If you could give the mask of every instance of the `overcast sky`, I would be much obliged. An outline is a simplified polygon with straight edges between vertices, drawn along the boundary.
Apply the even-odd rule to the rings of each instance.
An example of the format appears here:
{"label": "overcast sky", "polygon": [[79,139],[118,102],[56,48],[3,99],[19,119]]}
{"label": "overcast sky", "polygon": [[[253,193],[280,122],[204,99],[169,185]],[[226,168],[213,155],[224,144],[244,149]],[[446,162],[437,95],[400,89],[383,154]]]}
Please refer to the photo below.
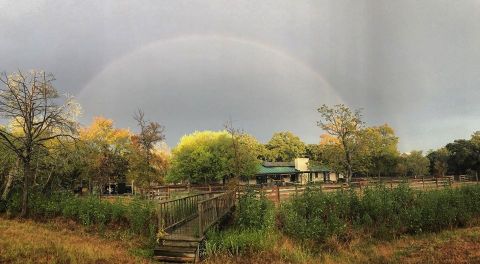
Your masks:
{"label": "overcast sky", "polygon": [[138,108],[142,108],[149,119],[157,121],[166,126],[167,143],[174,147],[181,136],[197,130],[220,129],[230,117],[238,127],[266,142],[275,131],[291,130],[308,143],[317,143],[322,132],[316,125],[319,116],[315,109],[322,104],[344,103],[353,108],[362,108],[368,125],[390,124],[399,135],[401,151],[436,148],[458,138],[467,138],[476,130],[480,130],[480,0],[422,0],[382,1],[378,0],[250,1],[188,1],[172,0],[90,1],[0,0],[0,71],[42,69],[55,74],[57,89],[76,96],[83,108],[82,124],[89,124],[94,116],[101,115],[116,120],[117,126],[135,128],[132,114]]}

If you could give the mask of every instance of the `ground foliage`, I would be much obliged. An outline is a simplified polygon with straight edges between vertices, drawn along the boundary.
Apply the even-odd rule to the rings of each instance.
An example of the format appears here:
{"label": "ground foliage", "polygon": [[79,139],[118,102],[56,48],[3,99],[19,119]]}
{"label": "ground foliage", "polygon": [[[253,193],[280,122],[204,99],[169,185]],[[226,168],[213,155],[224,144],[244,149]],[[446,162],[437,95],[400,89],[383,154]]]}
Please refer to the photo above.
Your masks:
{"label": "ground foliage", "polygon": [[[156,213],[154,202],[138,198],[134,198],[127,201],[120,198],[113,201],[102,199],[97,196],[91,196],[79,197],[67,192],[57,192],[50,195],[46,195],[39,193],[34,193],[30,194],[29,212],[31,219],[48,220],[60,217],[66,218],[88,227],[92,227],[101,230],[108,228],[109,225],[122,228],[134,235],[139,235],[147,238],[148,244],[154,245],[156,237]],[[21,209],[21,202],[19,194],[15,194],[9,201],[4,208],[7,215],[12,216],[18,215]]]}
{"label": "ground foliage", "polygon": [[303,195],[298,196],[283,204],[280,211],[281,225],[283,232],[292,237],[302,240],[307,240],[323,242],[332,237],[336,237],[342,240],[348,240],[352,231],[357,230],[371,234],[375,237],[385,239],[395,238],[403,234],[414,234],[439,231],[445,229],[466,226],[471,220],[480,216],[480,185],[429,191],[415,191],[406,185],[402,185],[392,190],[382,185],[374,187],[366,189],[362,195],[352,191],[346,192],[326,193],[314,190],[308,191]]}
{"label": "ground foliage", "polygon": [[275,226],[275,209],[272,203],[265,197],[261,195],[259,196],[252,190],[247,190],[246,194],[241,197],[238,204],[237,210],[234,215],[233,226],[224,231],[214,230],[207,234],[206,251],[208,256],[223,254],[238,255],[269,250],[274,246],[278,235],[273,231]]}

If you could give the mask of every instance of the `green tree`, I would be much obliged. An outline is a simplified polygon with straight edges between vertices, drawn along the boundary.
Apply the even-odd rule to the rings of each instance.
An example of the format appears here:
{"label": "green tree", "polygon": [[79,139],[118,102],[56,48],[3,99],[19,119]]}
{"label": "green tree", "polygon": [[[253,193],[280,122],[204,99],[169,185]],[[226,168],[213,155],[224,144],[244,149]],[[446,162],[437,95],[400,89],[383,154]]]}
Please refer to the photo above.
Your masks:
{"label": "green tree", "polygon": [[34,175],[33,162],[34,156],[39,153],[39,150],[44,149],[47,142],[54,140],[63,140],[66,138],[72,138],[76,132],[77,126],[76,118],[79,112],[79,106],[74,102],[72,98],[68,98],[61,100],[56,89],[53,85],[54,75],[38,71],[32,71],[25,73],[19,72],[8,75],[5,72],[0,78],[4,86],[0,90],[0,116],[8,120],[12,120],[14,125],[20,131],[16,132],[8,129],[0,130],[0,144],[2,144],[14,153],[22,165],[23,173],[22,205],[21,216],[27,215],[29,193]]}
{"label": "green tree", "polygon": [[296,158],[301,157],[305,155],[306,148],[304,143],[300,139],[300,138],[292,133],[293,132],[286,132],[280,132],[274,133],[272,137],[266,145],[269,152],[269,160],[274,161],[285,162],[292,161]]}
{"label": "green tree", "polygon": [[306,154],[305,152],[306,157],[313,161],[321,161],[322,157],[322,152],[321,148],[319,144],[307,144],[305,150],[306,148]]}
{"label": "green tree", "polygon": [[428,158],[424,156],[422,151],[413,150],[409,154],[404,153],[399,156],[398,161],[396,168],[397,173],[405,177],[409,175],[416,177],[419,176],[426,176],[429,172],[429,166],[430,162]]}
{"label": "green tree", "polygon": [[353,111],[342,103],[331,107],[324,105],[317,109],[321,116],[321,120],[317,124],[326,132],[337,139],[343,153],[341,158],[344,165],[348,183],[351,179],[354,168],[354,159],[353,157],[357,147],[356,141],[359,131],[363,128],[364,124],[362,120],[361,110],[359,109]]}
{"label": "green tree", "polygon": [[448,165],[449,153],[447,149],[446,148],[442,148],[437,151],[437,157],[435,162],[434,165],[435,172],[436,172],[438,176],[445,176],[448,170]]}
{"label": "green tree", "polygon": [[129,152],[131,149],[131,134],[128,130],[115,128],[112,120],[101,117],[95,117],[91,125],[80,130],[80,142],[79,146],[83,156],[84,168],[83,173],[89,182],[89,188],[92,193],[94,185],[102,186],[111,181],[125,181],[129,166],[128,159]]}
{"label": "green tree", "polygon": [[133,181],[136,186],[142,187],[142,190],[150,187],[154,185],[162,184],[169,165],[169,155],[165,148],[162,149],[162,144],[165,138],[164,129],[159,123],[145,120],[143,111],[139,110],[134,116],[140,129],[138,134],[132,135],[131,140],[132,142],[128,157],[129,163],[129,169],[128,176],[129,180]]}
{"label": "green tree", "polygon": [[424,176],[428,174],[429,168],[429,160],[423,155],[422,151],[411,151],[409,155],[407,157],[407,167],[408,169],[416,179],[417,176]]}
{"label": "green tree", "polygon": [[398,144],[398,137],[396,137],[393,129],[386,124],[374,127],[368,127],[359,131],[358,136],[358,147],[362,153],[356,153],[364,157],[364,162],[368,167],[367,169],[370,174],[381,176],[381,174],[387,175],[394,172],[399,155],[397,146]]}
{"label": "green tree", "polygon": [[445,148],[447,149],[449,154],[448,161],[448,165],[449,169],[457,175],[466,174],[468,170],[471,170],[477,167],[478,159],[478,149],[476,145],[470,140],[456,140],[452,143],[447,144]]}
{"label": "green tree", "polygon": [[[232,147],[233,140],[231,135],[225,131],[201,131],[182,137],[179,143],[172,151],[171,167],[165,179],[169,182],[177,182],[184,181],[192,183],[208,183],[230,178],[236,173],[234,151]],[[241,135],[238,140],[238,145],[241,161],[239,172],[240,177],[250,177],[255,173],[258,162],[256,158],[256,154],[250,147],[247,140],[243,140]]]}
{"label": "green tree", "polygon": [[430,169],[432,174],[439,176],[445,176],[448,170],[448,161],[450,157],[448,156],[450,155],[447,149],[445,148],[441,148],[435,151],[431,151],[427,156],[430,161]]}

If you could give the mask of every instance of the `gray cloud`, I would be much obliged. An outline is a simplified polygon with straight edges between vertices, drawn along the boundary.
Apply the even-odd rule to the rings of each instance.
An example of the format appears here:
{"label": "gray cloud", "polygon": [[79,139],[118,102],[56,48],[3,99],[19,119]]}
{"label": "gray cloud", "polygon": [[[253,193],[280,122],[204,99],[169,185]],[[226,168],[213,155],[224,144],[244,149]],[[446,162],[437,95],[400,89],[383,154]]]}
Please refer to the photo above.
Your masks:
{"label": "gray cloud", "polygon": [[315,107],[323,103],[344,102],[353,107],[363,107],[368,124],[390,123],[401,138],[401,150],[435,148],[453,139],[467,137],[478,128],[480,88],[480,3],[474,0],[450,1],[446,0],[362,1],[354,0],[293,1],[13,1],[0,1],[0,23],[3,32],[0,41],[0,71],[36,68],[45,69],[57,75],[57,85],[60,89],[77,95],[85,110],[84,123],[90,122],[92,116],[101,114],[116,120],[119,125],[133,127],[132,112],[139,107],[144,108],[149,117],[167,125],[168,145],[175,145],[179,137],[196,129],[220,129],[224,121],[230,117],[242,128],[264,141],[276,130],[292,130],[308,142],[315,143],[321,131],[315,126]]}

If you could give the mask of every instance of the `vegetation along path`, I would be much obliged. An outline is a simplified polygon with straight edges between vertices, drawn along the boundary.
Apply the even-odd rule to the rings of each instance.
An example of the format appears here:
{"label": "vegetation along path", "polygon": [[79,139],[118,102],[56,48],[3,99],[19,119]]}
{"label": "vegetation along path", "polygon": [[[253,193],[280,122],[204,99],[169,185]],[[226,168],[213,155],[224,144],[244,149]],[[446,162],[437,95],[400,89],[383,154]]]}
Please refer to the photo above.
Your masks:
{"label": "vegetation along path", "polygon": [[20,263],[24,264],[31,263],[151,263],[148,259],[134,255],[132,248],[136,247],[127,241],[113,240],[108,239],[95,235],[86,233],[82,231],[82,227],[74,223],[65,223],[61,222],[44,224],[32,221],[11,220],[0,218],[0,263]]}

